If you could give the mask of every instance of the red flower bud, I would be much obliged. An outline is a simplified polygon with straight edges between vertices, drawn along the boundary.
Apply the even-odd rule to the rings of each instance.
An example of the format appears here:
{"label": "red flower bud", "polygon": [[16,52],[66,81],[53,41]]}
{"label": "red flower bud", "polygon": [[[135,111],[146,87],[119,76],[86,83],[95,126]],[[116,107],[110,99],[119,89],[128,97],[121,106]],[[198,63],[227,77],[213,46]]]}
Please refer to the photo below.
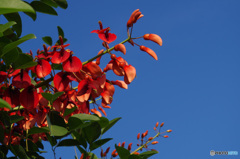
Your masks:
{"label": "red flower bud", "polygon": [[172,130],[167,130],[168,133],[172,132]]}
{"label": "red flower bud", "polygon": [[142,15],[144,14],[140,14],[142,13],[138,10],[140,9],[136,9],[131,15],[127,23],[127,27],[132,27],[134,23],[136,23],[138,19],[139,19],[144,16]]}
{"label": "red flower bud", "polygon": [[149,48],[142,45],[140,46],[140,50],[141,50],[145,52],[146,52],[156,60],[158,60],[158,58],[155,52]]}
{"label": "red flower bud", "polygon": [[162,136],[165,138],[166,138],[170,137],[167,135]]}
{"label": "red flower bud", "polygon": [[164,123],[163,121],[160,126],[161,128],[164,124]]}
{"label": "red flower bud", "polygon": [[114,46],[114,50],[116,51],[120,51],[124,54],[126,54],[126,49],[125,45],[121,44],[118,44]]}
{"label": "red flower bud", "polygon": [[142,37],[146,40],[150,40],[160,45],[161,47],[162,45],[162,41],[161,37],[155,34],[146,34]]}
{"label": "red flower bud", "polygon": [[158,141],[154,141],[150,144],[154,145],[158,143]]}

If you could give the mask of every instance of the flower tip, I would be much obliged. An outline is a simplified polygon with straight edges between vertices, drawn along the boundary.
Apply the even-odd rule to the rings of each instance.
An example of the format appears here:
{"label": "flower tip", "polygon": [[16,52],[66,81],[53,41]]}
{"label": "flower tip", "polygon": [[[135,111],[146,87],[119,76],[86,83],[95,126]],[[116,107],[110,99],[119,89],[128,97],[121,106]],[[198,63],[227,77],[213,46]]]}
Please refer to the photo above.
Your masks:
{"label": "flower tip", "polygon": [[167,130],[168,131],[165,131],[169,133],[173,131],[171,130]]}
{"label": "flower tip", "polygon": [[167,135],[162,136],[165,138],[166,138],[170,137]]}

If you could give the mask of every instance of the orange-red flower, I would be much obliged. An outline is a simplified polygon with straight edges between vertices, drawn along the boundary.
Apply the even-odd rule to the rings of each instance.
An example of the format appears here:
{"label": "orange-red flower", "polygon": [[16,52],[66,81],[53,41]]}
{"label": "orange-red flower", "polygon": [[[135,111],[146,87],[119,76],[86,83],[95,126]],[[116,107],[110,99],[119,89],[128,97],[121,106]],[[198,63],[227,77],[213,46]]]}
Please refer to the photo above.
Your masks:
{"label": "orange-red flower", "polygon": [[131,15],[127,23],[127,27],[132,27],[134,23],[136,23],[138,19],[139,19],[144,16],[143,15],[139,10],[140,9],[136,9]]}
{"label": "orange-red flower", "polygon": [[100,39],[107,43],[110,43],[116,40],[117,36],[115,34],[111,33],[109,33],[110,29],[110,27],[100,30],[94,30],[90,33],[97,33]]}

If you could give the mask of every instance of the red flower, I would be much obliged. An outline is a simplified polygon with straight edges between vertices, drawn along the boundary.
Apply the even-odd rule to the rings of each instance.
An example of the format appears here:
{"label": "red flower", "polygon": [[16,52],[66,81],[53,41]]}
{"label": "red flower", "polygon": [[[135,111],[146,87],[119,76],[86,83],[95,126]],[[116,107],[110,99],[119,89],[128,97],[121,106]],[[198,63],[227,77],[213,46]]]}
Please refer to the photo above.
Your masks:
{"label": "red flower", "polygon": [[49,73],[50,75],[51,70],[51,66],[48,61],[47,61],[43,59],[40,59],[38,60],[38,64],[39,65],[35,66],[35,71],[38,78],[42,78],[48,75]]}
{"label": "red flower", "polygon": [[64,63],[63,61],[63,69],[68,72],[77,72],[81,70],[82,68],[82,63],[78,57],[74,56],[71,55]]}
{"label": "red flower", "polygon": [[37,91],[34,87],[35,86],[31,85],[30,86],[26,88],[21,92],[19,97],[20,99],[20,104],[25,108],[29,110],[29,109],[33,109],[34,108],[38,105],[39,101],[39,97]]}
{"label": "red flower", "polygon": [[66,90],[69,85],[70,81],[71,81],[69,77],[67,76],[70,76],[69,73],[65,72],[61,72],[57,73],[54,77],[53,82],[54,82],[54,86],[58,91],[62,91]]}
{"label": "red flower", "polygon": [[21,71],[21,72],[14,76],[12,80],[12,85],[18,88],[25,88],[29,86],[30,84],[31,86],[31,79],[27,72],[22,70]]}
{"label": "red flower", "polygon": [[90,33],[97,33],[100,39],[108,43],[110,43],[116,40],[117,36],[115,34],[111,33],[109,33],[110,29],[109,27],[101,30],[94,30]]}

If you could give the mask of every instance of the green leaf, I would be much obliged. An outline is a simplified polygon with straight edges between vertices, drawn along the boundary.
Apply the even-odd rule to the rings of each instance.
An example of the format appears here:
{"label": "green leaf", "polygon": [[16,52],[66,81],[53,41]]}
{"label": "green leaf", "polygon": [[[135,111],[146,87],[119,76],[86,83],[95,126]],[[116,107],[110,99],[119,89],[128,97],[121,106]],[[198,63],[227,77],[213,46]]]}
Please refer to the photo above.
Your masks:
{"label": "green leaf", "polygon": [[10,116],[10,122],[11,124],[14,123],[18,123],[16,122],[20,121],[24,119],[24,116],[23,116],[14,115]]}
{"label": "green leaf", "polygon": [[10,105],[4,100],[1,98],[0,99],[0,108],[7,108],[11,110],[12,109]]}
{"label": "green leaf", "polygon": [[20,51],[19,53],[19,50],[16,48],[12,50],[6,54],[2,57],[4,62],[5,62],[6,65],[11,65],[9,64],[13,63],[18,59]]}
{"label": "green leaf", "polygon": [[90,123],[92,124],[88,126],[83,128],[83,131],[86,138],[89,144],[91,145],[93,141],[94,142],[97,138],[98,139],[101,134],[101,129],[100,125],[96,122],[92,122],[94,123]]}
{"label": "green leaf", "polygon": [[[10,126],[10,118],[7,111],[0,111],[0,120],[4,125],[5,126]],[[0,100],[2,100],[1,98]],[[1,104],[0,103],[0,105],[1,105]]]}
{"label": "green leaf", "polygon": [[94,142],[90,145],[90,151],[92,151],[97,148],[103,145],[109,141],[113,139],[111,138],[107,138],[105,139],[100,139]]}
{"label": "green leaf", "polygon": [[62,64],[52,64],[52,68],[55,70],[63,70]]}
{"label": "green leaf", "polygon": [[63,37],[64,39],[64,33],[61,27],[59,26],[57,26],[58,31],[58,35]]}
{"label": "green leaf", "polygon": [[144,159],[138,155],[133,154],[129,156],[128,159]]}
{"label": "green leaf", "polygon": [[50,6],[40,1],[34,1],[30,3],[31,6],[38,12],[39,12],[52,15],[58,15],[56,11]]}
{"label": "green leaf", "polygon": [[24,149],[21,145],[11,145],[11,149],[12,153],[19,157],[19,158],[24,159],[29,159]]}
{"label": "green leaf", "polygon": [[77,107],[76,106],[70,109],[66,108],[64,112],[64,116],[63,114],[64,117],[70,114],[75,111]]}
{"label": "green leaf", "polygon": [[49,36],[44,36],[46,37],[42,37],[42,40],[47,44],[51,46],[52,46],[52,38]]}
{"label": "green leaf", "polygon": [[28,140],[28,145],[29,151],[38,152],[39,150],[37,145],[30,140]]}
{"label": "green leaf", "polygon": [[52,102],[53,102],[59,97],[63,94],[65,93],[63,92],[55,92],[57,93],[53,94]]}
{"label": "green leaf", "polygon": [[98,157],[93,153],[89,152],[88,155],[89,156],[91,157],[88,159],[98,159]]}
{"label": "green leaf", "polygon": [[52,0],[39,0],[42,2],[46,4],[55,8],[59,7],[58,6],[58,4]]}
{"label": "green leaf", "polygon": [[138,155],[143,158],[143,159],[151,157],[151,156],[156,154],[159,152],[154,150],[152,151],[147,151],[140,154]]}
{"label": "green leaf", "polygon": [[47,93],[43,92],[45,93],[41,93],[44,98],[51,102],[52,100],[53,95],[51,93]]}
{"label": "green leaf", "polygon": [[3,32],[10,28],[12,26],[18,23],[15,23],[17,22],[11,21],[5,24],[1,25],[0,26],[0,37],[4,36],[3,35]]}
{"label": "green leaf", "polygon": [[13,64],[13,67],[16,69],[23,69],[31,67],[37,65],[37,62],[33,62],[32,56],[28,55],[29,54],[19,53],[19,55],[17,59]]}
{"label": "green leaf", "polygon": [[74,138],[72,139],[76,139],[80,144],[81,145],[86,149],[87,147],[87,143],[84,137],[83,138],[83,134],[82,134],[80,130],[80,132],[78,131],[72,131],[71,136]]}
{"label": "green leaf", "polygon": [[61,8],[66,9],[68,6],[68,4],[66,0],[55,0],[55,1]]}
{"label": "green leaf", "polygon": [[18,40],[8,44],[4,47],[2,52],[1,57],[5,54],[7,53],[18,46],[20,44],[26,41],[31,39],[35,39],[37,37],[33,34],[29,34],[25,36]]}
{"label": "green leaf", "polygon": [[109,120],[105,117],[100,117],[100,121],[97,122],[100,124],[101,128],[105,128],[109,123]]}
{"label": "green leaf", "polygon": [[64,120],[59,114],[59,112],[55,111],[50,111],[47,115],[47,119],[48,121],[46,122],[50,122],[50,123],[49,127],[51,125],[55,125],[63,127],[66,127],[66,124]]}
{"label": "green leaf", "polygon": [[62,146],[76,146],[81,144],[76,140],[72,139],[66,139],[61,141],[60,141],[58,145],[57,146],[57,147]]}
{"label": "green leaf", "polygon": [[50,136],[49,133],[45,133],[47,137],[47,138],[50,143],[52,147],[56,145],[57,143],[57,141],[55,137],[54,136]]}
{"label": "green leaf", "polygon": [[40,127],[42,128],[36,127],[32,127],[28,132],[29,135],[40,133],[48,133],[50,131],[48,127]]}
{"label": "green leaf", "polygon": [[102,130],[102,134],[103,134],[107,131],[121,119],[121,117],[117,117],[119,118],[116,118],[110,121],[108,125],[104,128]]}
{"label": "green leaf", "polygon": [[53,136],[63,136],[67,134],[68,132],[68,130],[64,127],[63,127],[56,125],[51,125],[50,128],[50,135]]}
{"label": "green leaf", "polygon": [[15,21],[17,24],[12,27],[13,30],[16,31],[17,35],[17,37],[20,37],[22,33],[22,21],[20,15],[17,13],[12,13],[8,14],[4,14],[5,18],[9,21]]}
{"label": "green leaf", "polygon": [[4,139],[4,130],[1,124],[0,127],[0,142],[2,143]]}
{"label": "green leaf", "polygon": [[86,114],[76,114],[70,117],[73,118],[77,118],[81,120],[82,121],[99,121],[100,119],[98,116]]}
{"label": "green leaf", "polygon": [[115,144],[115,147],[117,151],[120,158],[123,159],[129,159],[127,158],[131,155],[130,154],[129,150],[126,149],[122,147],[120,147]]}
{"label": "green leaf", "polygon": [[0,14],[4,14],[18,12],[22,11],[24,12],[28,12],[35,13],[35,10],[28,4],[20,0],[1,0],[0,10]]}

